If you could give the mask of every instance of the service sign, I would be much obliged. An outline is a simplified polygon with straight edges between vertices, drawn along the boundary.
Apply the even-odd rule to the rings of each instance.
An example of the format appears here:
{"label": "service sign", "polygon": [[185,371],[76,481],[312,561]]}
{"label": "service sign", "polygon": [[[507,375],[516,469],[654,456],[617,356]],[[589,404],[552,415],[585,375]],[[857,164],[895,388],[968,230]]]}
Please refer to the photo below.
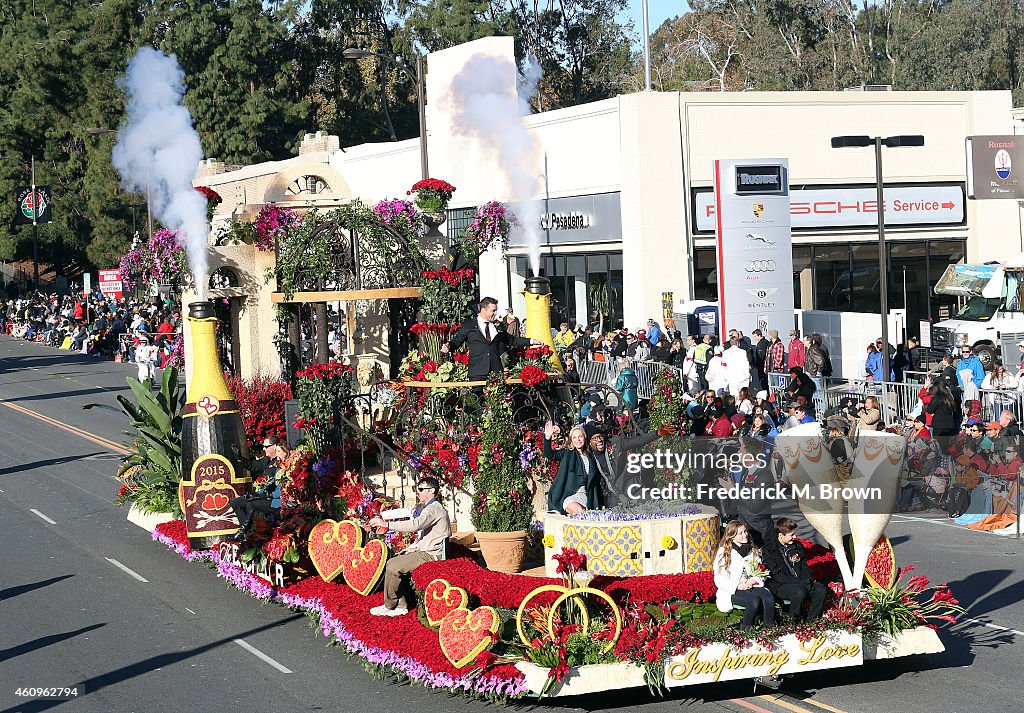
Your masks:
{"label": "service sign", "polygon": [[979,135],[966,138],[968,188],[968,197],[975,199],[1024,199],[1024,181],[1021,180],[1024,169],[1024,136],[1008,135]]}
{"label": "service sign", "polygon": [[720,333],[724,336],[732,327],[749,334],[757,328],[766,333],[770,329],[787,330],[792,327],[794,302],[793,287],[791,213],[788,181],[788,161],[784,159],[767,160],[720,160],[715,162],[715,217]]}
{"label": "service sign", "polygon": [[[859,187],[818,187],[790,190],[791,225],[793,230],[827,230],[878,226],[877,190],[874,186]],[[925,225],[962,225],[965,220],[965,197],[963,184],[934,184],[909,186],[889,186],[884,188],[885,222],[887,227]],[[715,200],[713,190],[697,189],[694,196],[695,226],[697,233],[713,233],[716,228]]]}
{"label": "service sign", "polygon": [[794,634],[783,636],[774,648],[769,650],[757,645],[740,650],[721,642],[689,650],[683,655],[669,658],[665,664],[665,686],[669,688],[751,678],[759,676],[783,675],[825,669],[858,666],[863,664],[862,638],[860,634],[840,631],[832,631],[818,637],[802,642]]}
{"label": "service sign", "polygon": [[123,284],[118,269],[101,269],[99,272],[99,287],[102,293],[107,296],[113,296],[116,300],[121,300],[123,296]]}

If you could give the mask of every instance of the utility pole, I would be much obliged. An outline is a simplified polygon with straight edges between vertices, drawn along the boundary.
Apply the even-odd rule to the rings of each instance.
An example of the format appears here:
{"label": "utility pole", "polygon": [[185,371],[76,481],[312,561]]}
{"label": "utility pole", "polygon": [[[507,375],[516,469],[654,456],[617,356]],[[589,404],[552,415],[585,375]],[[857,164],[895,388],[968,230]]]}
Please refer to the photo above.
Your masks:
{"label": "utility pole", "polygon": [[34,158],[34,151],[31,160],[31,187],[33,207],[33,256],[34,278],[34,289],[38,292],[40,288],[38,236],[39,198],[36,184]]}

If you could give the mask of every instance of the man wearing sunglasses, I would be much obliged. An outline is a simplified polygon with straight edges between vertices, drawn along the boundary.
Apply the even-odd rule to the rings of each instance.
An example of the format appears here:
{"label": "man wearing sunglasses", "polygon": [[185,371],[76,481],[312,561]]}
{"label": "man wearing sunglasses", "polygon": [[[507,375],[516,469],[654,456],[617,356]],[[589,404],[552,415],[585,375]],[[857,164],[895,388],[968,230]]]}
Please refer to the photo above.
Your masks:
{"label": "man wearing sunglasses", "polygon": [[962,357],[957,364],[956,369],[957,373],[960,378],[960,387],[966,389],[967,385],[963,371],[971,371],[971,377],[975,386],[980,389],[985,377],[985,372],[984,367],[979,357],[973,353],[972,348],[968,345],[963,345],[960,351]]}
{"label": "man wearing sunglasses", "polygon": [[408,613],[409,609],[401,590],[404,580],[415,568],[427,562],[444,558],[445,544],[452,531],[448,513],[438,499],[439,483],[434,477],[423,477],[416,484],[418,506],[413,511],[411,519],[404,521],[386,521],[380,517],[372,518],[368,524],[372,527],[383,527],[400,532],[418,532],[418,539],[398,555],[389,560],[385,566],[384,581],[385,600],[383,605],[372,608],[369,613],[378,616],[400,616]]}
{"label": "man wearing sunglasses", "polygon": [[251,470],[251,474],[255,486],[253,492],[243,497],[233,499],[230,504],[240,524],[239,530],[228,539],[239,542],[245,539],[252,525],[253,515],[258,514],[266,518],[280,507],[280,493],[277,484],[277,477],[282,463],[287,459],[289,452],[287,444],[283,444],[276,435],[267,435],[263,442],[264,456],[254,461]]}

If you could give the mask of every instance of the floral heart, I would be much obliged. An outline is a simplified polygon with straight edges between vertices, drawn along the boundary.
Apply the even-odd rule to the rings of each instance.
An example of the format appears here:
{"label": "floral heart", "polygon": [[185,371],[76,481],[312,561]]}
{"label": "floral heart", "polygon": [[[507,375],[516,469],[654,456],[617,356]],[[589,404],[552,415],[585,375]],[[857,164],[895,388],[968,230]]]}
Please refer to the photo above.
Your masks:
{"label": "floral heart", "polygon": [[218,511],[226,507],[229,502],[229,498],[221,493],[207,493],[201,505],[201,509],[212,512]]}
{"label": "floral heart", "polygon": [[350,520],[338,522],[328,519],[320,522],[311,530],[308,541],[308,551],[315,568],[325,582],[329,582],[342,573],[346,565],[352,558],[357,548],[363,543],[363,530],[358,524]]}
{"label": "floral heart", "polygon": [[344,574],[345,580],[353,590],[364,596],[372,592],[382,577],[388,557],[388,549],[383,540],[370,540],[364,547],[355,547],[354,551],[344,566]]}
{"label": "floral heart", "polygon": [[209,396],[205,396],[197,402],[197,409],[203,413],[208,418],[212,416],[218,412],[220,408],[219,400]]}
{"label": "floral heart", "polygon": [[484,606],[470,612],[468,609],[456,609],[449,612],[441,622],[438,634],[442,651],[455,668],[463,668],[471,663],[494,643],[496,634],[500,625],[499,615],[494,608]]}
{"label": "floral heart", "polygon": [[424,609],[428,623],[433,627],[438,627],[446,615],[454,610],[468,608],[468,594],[465,589],[451,585],[444,579],[438,578],[430,582],[424,591]]}

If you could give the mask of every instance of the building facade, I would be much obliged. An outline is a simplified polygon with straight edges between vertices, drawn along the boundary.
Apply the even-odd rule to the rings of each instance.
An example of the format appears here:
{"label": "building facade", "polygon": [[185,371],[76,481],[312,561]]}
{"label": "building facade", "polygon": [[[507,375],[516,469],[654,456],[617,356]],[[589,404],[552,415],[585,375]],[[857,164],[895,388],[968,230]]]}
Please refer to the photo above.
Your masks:
{"label": "building facade", "polygon": [[[948,317],[955,304],[931,290],[948,263],[1005,260],[1024,251],[1020,213],[1015,201],[975,201],[966,199],[966,136],[1013,133],[1015,124],[1009,92],[851,92],[643,93],[527,116],[523,123],[540,150],[517,157],[539,178],[532,200],[540,205],[536,228],[541,237],[540,272],[553,280],[553,322],[637,328],[694,299],[714,300],[717,294],[712,167],[715,159],[788,158],[793,218],[793,290],[797,308],[880,313],[874,150],[830,148],[833,135],[923,134],[924,147],[884,149],[889,299],[888,311],[904,310],[908,336],[917,334],[920,321]],[[457,185],[444,229],[451,237],[467,225],[475,207],[488,200],[511,198],[495,152],[465,131],[454,81],[468,64],[489,57],[505,68],[487,79],[490,85],[515,87],[513,39],[492,36],[427,56],[426,92],[427,148],[431,175]],[[416,140],[342,148],[334,142],[318,154],[335,200],[350,198],[369,202],[401,196],[420,176],[420,142]],[[524,235],[516,230],[505,258],[493,251],[481,258],[481,291],[522,312],[521,288],[530,271]],[[264,173],[286,173],[261,179],[301,194],[307,171],[285,160]],[[771,258],[725,267],[741,271],[773,270]],[[218,190],[233,178],[225,173],[214,186]],[[261,173],[259,166],[241,170]]]}

